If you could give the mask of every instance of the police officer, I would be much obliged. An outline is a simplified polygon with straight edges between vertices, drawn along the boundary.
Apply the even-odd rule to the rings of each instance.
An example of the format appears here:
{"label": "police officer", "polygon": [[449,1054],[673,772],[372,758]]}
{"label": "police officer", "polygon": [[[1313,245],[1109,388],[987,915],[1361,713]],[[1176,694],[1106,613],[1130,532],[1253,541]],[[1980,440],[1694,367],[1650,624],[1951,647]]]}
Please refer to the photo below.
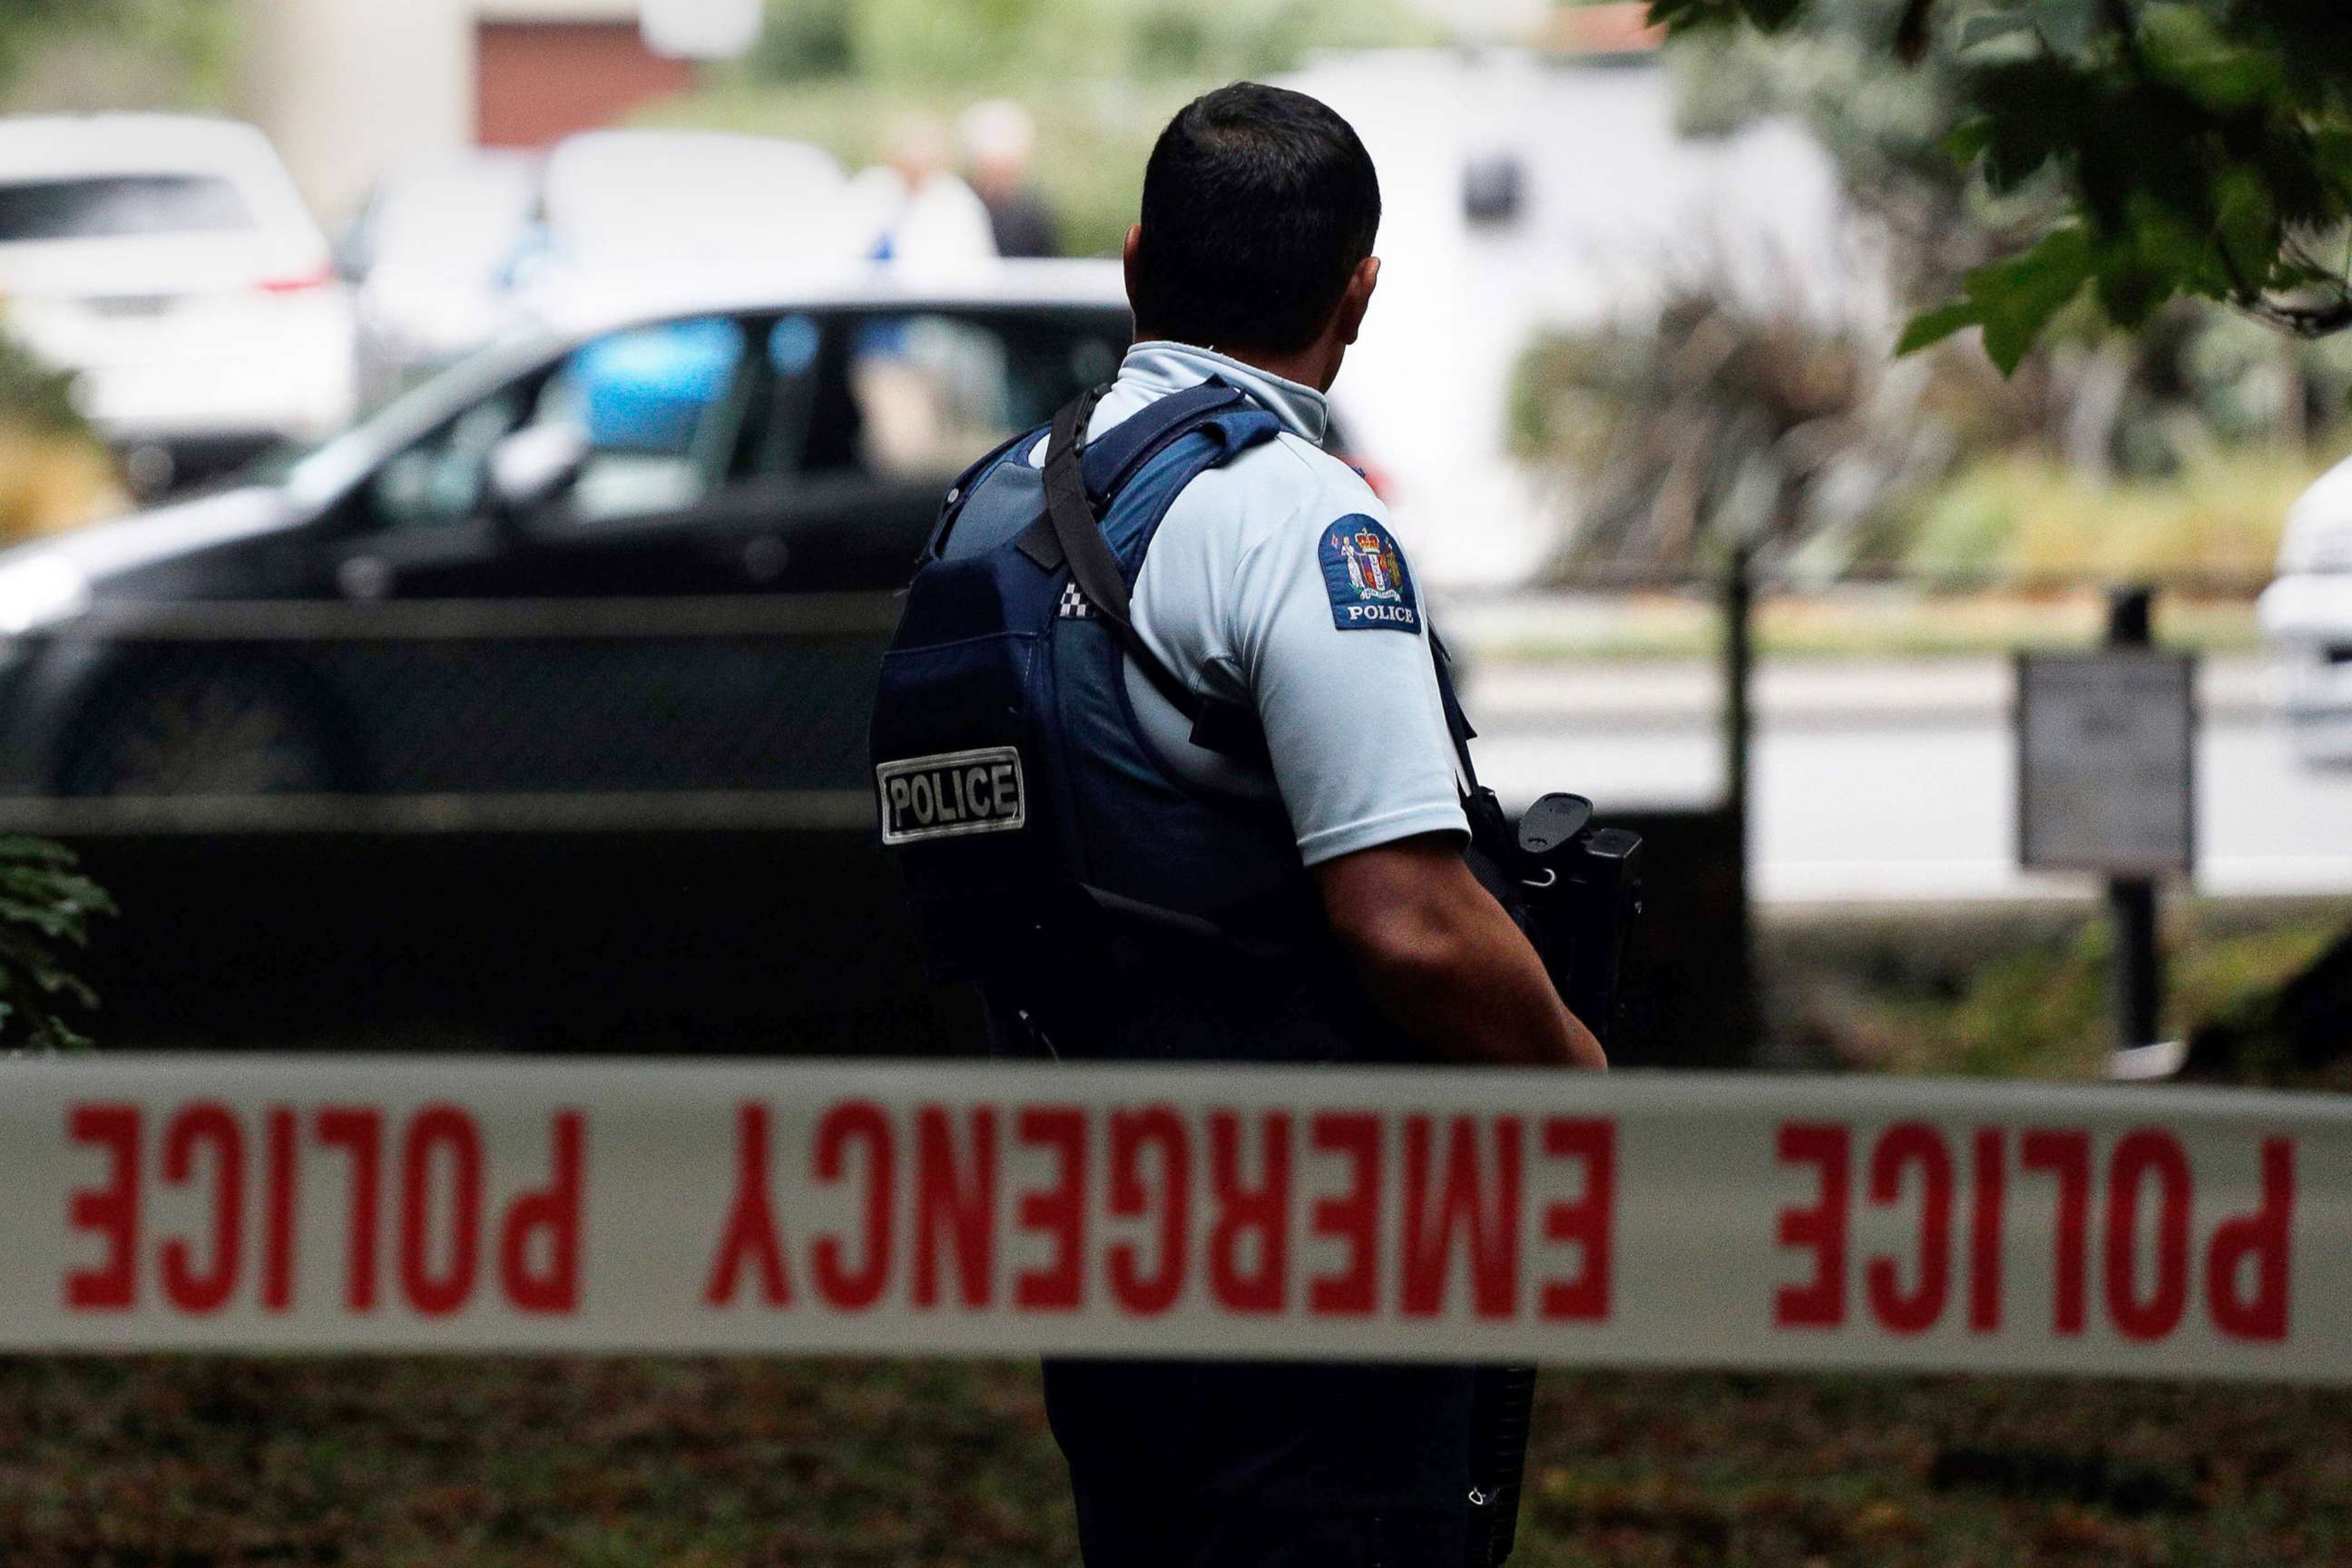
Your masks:
{"label": "police officer", "polygon": [[[1131,626],[1150,656],[1196,697],[1255,713],[1264,749],[1211,749],[1166,689],[1129,658],[1123,674],[1135,725],[1177,786],[1197,800],[1280,810],[1302,885],[1311,884],[1353,999],[1417,1060],[1601,1068],[1601,1046],[1560,1003],[1535,952],[1465,859],[1465,784],[1421,591],[1379,500],[1358,473],[1324,450],[1328,393],[1375,296],[1380,195],[1372,162],[1347,122],[1302,94],[1245,82],[1209,93],[1180,111],[1155,144],[1124,258],[1138,339],[1087,427],[1092,444],[1160,399],[1219,380],[1279,419],[1279,434],[1192,479],[1167,508],[1131,586]],[[1048,1414],[1071,1470],[1085,1555],[1092,1568],[1458,1563],[1464,1554],[1469,1373],[1454,1367],[1057,1361],[1045,1367]],[[1252,994],[1196,952],[1182,972],[1091,1003],[1213,1016],[1211,1055],[1281,1058],[1284,1050],[1246,1037],[1262,1026],[1224,999]],[[1118,852],[1142,867],[1189,852],[1146,822]],[[1361,1058],[1394,1059],[1367,1037]]]}

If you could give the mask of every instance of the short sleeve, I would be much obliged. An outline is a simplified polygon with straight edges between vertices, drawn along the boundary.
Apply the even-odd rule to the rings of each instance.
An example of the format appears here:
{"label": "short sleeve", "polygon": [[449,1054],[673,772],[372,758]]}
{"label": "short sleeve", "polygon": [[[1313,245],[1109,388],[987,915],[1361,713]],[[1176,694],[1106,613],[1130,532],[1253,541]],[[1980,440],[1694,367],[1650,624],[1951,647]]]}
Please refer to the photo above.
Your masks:
{"label": "short sleeve", "polygon": [[1409,566],[1383,519],[1369,511],[1321,516],[1310,511],[1257,544],[1244,562],[1226,638],[1260,715],[1277,785],[1307,865],[1414,836],[1439,831],[1467,836],[1451,738],[1433,663],[1425,610]]}

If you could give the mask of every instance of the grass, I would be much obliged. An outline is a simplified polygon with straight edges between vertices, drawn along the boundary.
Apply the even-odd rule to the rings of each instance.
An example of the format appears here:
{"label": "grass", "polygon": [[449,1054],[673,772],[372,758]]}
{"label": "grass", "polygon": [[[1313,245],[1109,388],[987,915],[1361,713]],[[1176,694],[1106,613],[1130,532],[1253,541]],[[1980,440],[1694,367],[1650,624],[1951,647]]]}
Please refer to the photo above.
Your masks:
{"label": "grass", "polygon": [[[722,1360],[280,1361],[192,1358],[114,1362],[0,1360],[0,1559],[14,1568],[230,1568],[296,1563],[372,1568],[791,1565],[794,1568],[1018,1568],[1076,1563],[1073,1521],[1031,1367],[1017,1364]],[[2306,1563],[2352,1561],[2352,1397],[2266,1387],[2221,1389],[1990,1380],[1591,1373],[1550,1375],[1543,1388],[1517,1564],[1531,1568],[1589,1564],[1847,1564]]]}
{"label": "grass", "polygon": [[1919,573],[1990,572],[2015,575],[2104,577],[2201,574],[2225,577],[2264,576],[2274,560],[2288,510],[2327,464],[2273,447],[2251,446],[2203,452],[2166,479],[2103,480],[2042,456],[2013,452],[1978,459],[1938,488],[1911,517],[1904,564]]}
{"label": "grass", "polygon": [[[1915,912],[1767,923],[1759,935],[1759,969],[1769,979],[1765,1011],[1774,1031],[1771,1050],[1783,1064],[1906,1074],[2085,1081],[2102,1076],[2107,1047],[2107,933],[2105,922],[2074,907],[1951,912],[1930,921]],[[2174,1038],[2237,1013],[2307,967],[2352,921],[2352,906],[2336,900],[2236,904],[2183,902],[2168,910],[2168,1031]]]}

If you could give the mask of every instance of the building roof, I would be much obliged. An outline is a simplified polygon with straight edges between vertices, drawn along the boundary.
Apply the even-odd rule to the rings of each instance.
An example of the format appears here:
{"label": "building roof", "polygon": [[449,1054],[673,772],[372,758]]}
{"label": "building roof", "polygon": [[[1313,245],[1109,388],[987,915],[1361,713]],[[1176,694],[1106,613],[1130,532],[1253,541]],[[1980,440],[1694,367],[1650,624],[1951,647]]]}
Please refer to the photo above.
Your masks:
{"label": "building roof", "polygon": [[474,0],[473,12],[478,21],[499,23],[637,23],[642,14],[641,0]]}

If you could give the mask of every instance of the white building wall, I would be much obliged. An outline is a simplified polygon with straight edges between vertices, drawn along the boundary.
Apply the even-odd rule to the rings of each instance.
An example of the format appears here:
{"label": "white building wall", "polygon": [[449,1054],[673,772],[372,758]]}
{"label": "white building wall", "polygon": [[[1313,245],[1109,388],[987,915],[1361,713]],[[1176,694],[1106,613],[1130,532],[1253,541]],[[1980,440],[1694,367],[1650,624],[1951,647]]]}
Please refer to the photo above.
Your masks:
{"label": "white building wall", "polygon": [[236,109],[268,132],[317,214],[331,224],[348,215],[377,175],[400,163],[446,153],[471,144],[474,114],[474,6],[469,0],[239,0],[241,39]]}
{"label": "white building wall", "polygon": [[[1827,155],[1800,131],[1769,123],[1726,140],[1685,141],[1675,131],[1673,85],[1656,63],[1563,64],[1516,50],[1378,52],[1318,59],[1286,83],[1326,100],[1354,125],[1377,164],[1382,184],[1381,279],[1362,342],[1351,353],[1336,394],[1368,457],[1397,480],[1397,521],[1420,574],[1433,584],[1461,586],[1517,583],[1539,566],[1559,538],[1557,501],[1506,458],[1507,397],[1512,367],[1539,328],[1645,317],[1669,273],[1721,278],[1786,307],[1851,320],[1859,294],[1877,299],[1877,284],[1851,277],[1838,183]],[[1462,175],[1467,160],[1507,151],[1525,170],[1525,207],[1513,224],[1473,227],[1462,210]]]}

